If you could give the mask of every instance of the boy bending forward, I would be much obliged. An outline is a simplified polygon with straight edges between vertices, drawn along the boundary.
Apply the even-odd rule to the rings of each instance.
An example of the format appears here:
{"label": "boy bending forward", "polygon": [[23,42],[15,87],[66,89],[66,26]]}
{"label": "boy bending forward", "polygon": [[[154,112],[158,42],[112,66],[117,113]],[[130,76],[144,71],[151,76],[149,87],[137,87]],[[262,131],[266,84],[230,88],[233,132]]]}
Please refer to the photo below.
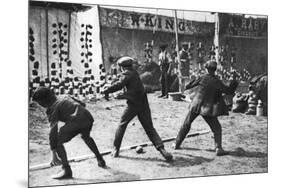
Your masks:
{"label": "boy bending forward", "polygon": [[[69,141],[74,137],[79,134],[81,134],[82,139],[90,149],[96,156],[98,164],[98,166],[103,167],[107,166],[97,147],[92,137],[90,137],[90,133],[94,120],[92,116],[88,110],[82,104],[75,101],[68,97],[61,98],[57,98],[53,91],[48,88],[44,87],[39,87],[35,92],[33,96],[32,100],[38,103],[43,107],[47,109],[46,114],[47,112],[48,119],[50,123],[50,131],[49,135],[50,147],[52,151],[52,158],[51,165],[62,164],[62,171],[52,178],[57,179],[63,179],[72,178],[72,171],[67,159],[67,155],[63,144]],[[61,127],[58,132],[58,121],[64,122],[66,124]],[[57,158],[59,157],[61,161]]]}

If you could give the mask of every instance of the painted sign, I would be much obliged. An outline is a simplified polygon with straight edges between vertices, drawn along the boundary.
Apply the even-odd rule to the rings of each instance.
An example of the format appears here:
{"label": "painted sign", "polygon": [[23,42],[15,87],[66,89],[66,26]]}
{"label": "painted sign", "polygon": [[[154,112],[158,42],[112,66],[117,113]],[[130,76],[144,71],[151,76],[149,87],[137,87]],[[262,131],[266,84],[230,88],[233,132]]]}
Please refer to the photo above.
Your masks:
{"label": "painted sign", "polygon": [[222,34],[228,36],[240,37],[253,38],[267,38],[267,19],[265,18],[259,18],[247,17],[247,18],[243,15],[242,15],[221,14],[220,15],[220,34]]}
{"label": "painted sign", "polygon": [[[147,30],[156,31],[171,32],[175,32],[175,21],[173,17],[171,17],[146,13],[140,13],[123,11],[115,9],[100,8],[100,20],[101,26],[105,27],[120,28],[130,29]],[[214,31],[214,23],[189,21],[191,20],[178,19],[178,31],[180,34],[199,35],[213,35]]]}

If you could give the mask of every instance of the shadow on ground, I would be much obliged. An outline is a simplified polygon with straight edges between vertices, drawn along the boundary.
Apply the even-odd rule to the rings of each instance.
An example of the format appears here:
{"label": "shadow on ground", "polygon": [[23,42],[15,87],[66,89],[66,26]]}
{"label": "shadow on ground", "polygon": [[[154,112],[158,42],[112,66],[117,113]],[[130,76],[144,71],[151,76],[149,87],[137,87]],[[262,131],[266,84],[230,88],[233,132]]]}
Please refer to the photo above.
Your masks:
{"label": "shadow on ground", "polygon": [[74,182],[79,182],[83,184],[86,183],[95,183],[112,182],[129,181],[133,181],[140,180],[140,176],[115,169],[111,167],[107,166],[107,167],[103,169],[109,173],[103,176],[105,177],[101,178],[81,178],[79,177],[75,178],[75,177],[71,180]]}
{"label": "shadow on ground", "polygon": [[127,156],[118,156],[121,158],[129,160],[140,161],[155,162],[161,162],[165,161],[164,158],[162,159],[155,157],[151,158],[153,157],[143,158],[139,157]]}
{"label": "shadow on ground", "polygon": [[177,167],[185,167],[199,165],[205,162],[210,162],[214,159],[205,158],[205,157],[191,155],[185,154],[188,157],[175,157],[172,162],[167,162],[163,159],[155,158],[141,158],[129,156],[122,156],[122,158],[129,160],[140,161],[159,162],[158,166],[170,168]]}
{"label": "shadow on ground", "polygon": [[[238,157],[242,157],[259,158],[263,158],[268,156],[267,153],[252,151],[247,151],[240,147],[236,148],[236,149],[232,151],[228,151],[226,150],[228,153],[228,155]],[[186,147],[182,147],[184,148],[181,148],[181,150],[187,150],[198,151],[202,151],[215,152],[214,149],[202,149]]]}
{"label": "shadow on ground", "polygon": [[172,162],[164,164],[161,164],[158,166],[170,168],[179,167],[187,167],[199,165],[206,162],[210,162],[214,160],[214,159],[204,157],[200,156],[196,156],[194,155],[184,154],[188,157],[175,157],[175,158]]}

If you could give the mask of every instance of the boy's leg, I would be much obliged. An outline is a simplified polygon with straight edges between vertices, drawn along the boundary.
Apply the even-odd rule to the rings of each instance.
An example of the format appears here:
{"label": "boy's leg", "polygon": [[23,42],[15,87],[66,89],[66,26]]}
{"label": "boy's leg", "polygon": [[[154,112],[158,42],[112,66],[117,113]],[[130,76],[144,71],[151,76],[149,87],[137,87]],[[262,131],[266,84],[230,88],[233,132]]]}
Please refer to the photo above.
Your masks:
{"label": "boy's leg", "polygon": [[168,74],[166,71],[164,75],[165,80],[164,82],[164,86],[165,90],[164,88],[164,94],[165,98],[168,98]]}
{"label": "boy's leg", "polygon": [[90,130],[92,129],[89,129],[84,131],[80,134],[82,134],[82,138],[86,144],[95,155],[97,159],[98,163],[98,166],[103,167],[107,166],[106,165],[106,164],[101,154],[100,153],[96,144],[92,137],[90,137]]}
{"label": "boy's leg", "polygon": [[149,108],[148,104],[147,104],[144,110],[138,114],[138,118],[142,125],[145,131],[149,138],[156,148],[163,156],[167,161],[171,161],[173,157],[172,156],[172,155],[165,150],[164,147],[163,143],[159,135],[153,126],[153,124],[151,116],[151,112]]}
{"label": "boy's leg", "polygon": [[161,76],[160,80],[161,88],[161,95],[158,97],[162,97],[165,96],[165,74],[163,70],[161,70]]}
{"label": "boy's leg", "polygon": [[222,145],[222,130],[221,125],[218,120],[217,117],[209,117],[203,116],[204,120],[207,122],[211,129],[214,134],[215,147],[216,155],[218,155],[219,156],[229,154],[223,150]]}
{"label": "boy's leg", "polygon": [[116,131],[113,146],[114,144],[114,149],[113,154],[112,152],[113,157],[118,157],[119,153],[119,151],[124,134],[128,124],[136,115],[136,109],[135,109],[131,106],[127,106],[127,107],[123,113],[121,120]]}
{"label": "boy's leg", "polygon": [[191,126],[191,124],[198,115],[198,114],[192,112],[192,110],[190,110],[187,115],[184,121],[184,122],[181,127],[176,138],[175,147],[174,149],[179,149],[181,144],[190,130]]}
{"label": "boy's leg", "polygon": [[64,147],[61,143],[57,148],[56,151],[58,155],[61,160],[62,164],[62,168],[63,170],[59,173],[56,175],[52,177],[55,179],[65,179],[72,178],[72,171],[70,166],[68,162],[66,152]]}
{"label": "boy's leg", "polygon": [[70,166],[68,162],[66,151],[63,145],[65,143],[69,141],[79,133],[77,130],[77,129],[73,123],[67,123],[62,127],[61,127],[58,133],[57,144],[56,151],[62,163],[62,169],[64,170],[52,178],[57,179],[63,179],[72,178],[72,171]]}
{"label": "boy's leg", "polygon": [[151,116],[149,108],[138,114],[138,118],[144,129],[147,135],[153,144],[156,148],[157,149],[164,147],[163,143],[159,135],[153,126],[153,123],[151,117]]}

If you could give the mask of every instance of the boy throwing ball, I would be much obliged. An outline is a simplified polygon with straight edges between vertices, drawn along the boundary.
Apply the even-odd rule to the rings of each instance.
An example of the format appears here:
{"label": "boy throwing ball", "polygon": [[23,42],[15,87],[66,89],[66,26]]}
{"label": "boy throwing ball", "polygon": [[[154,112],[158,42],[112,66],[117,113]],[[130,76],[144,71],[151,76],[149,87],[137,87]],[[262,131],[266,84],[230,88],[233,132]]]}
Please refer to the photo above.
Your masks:
{"label": "boy throwing ball", "polygon": [[112,157],[118,157],[121,144],[126,129],[131,120],[136,116],[137,116],[145,131],[147,135],[156,148],[167,161],[172,161],[173,156],[165,150],[163,143],[161,139],[153,125],[149,104],[145,90],[138,73],[133,67],[133,61],[135,60],[127,56],[125,56],[118,59],[117,64],[121,67],[122,75],[119,81],[118,81],[111,86],[107,88],[104,93],[107,97],[109,93],[113,93],[126,87],[126,91],[123,95],[123,99],[127,99],[127,106],[124,111],[115,134],[114,143],[114,148],[112,152]]}
{"label": "boy throwing ball", "polygon": [[[72,171],[67,159],[67,155],[63,144],[69,141],[74,137],[79,134],[81,134],[82,139],[90,149],[96,156],[99,167],[105,167],[106,164],[97,147],[93,139],[90,134],[94,120],[90,113],[82,104],[75,101],[68,97],[58,98],[51,89],[44,87],[39,87],[35,92],[32,98],[32,100],[36,102],[43,107],[47,109],[46,112],[48,119],[50,123],[50,131],[49,136],[50,146],[52,153],[52,158],[51,165],[62,164],[62,171],[52,178],[57,179],[65,179],[72,178]],[[66,123],[58,130],[58,121]]]}

